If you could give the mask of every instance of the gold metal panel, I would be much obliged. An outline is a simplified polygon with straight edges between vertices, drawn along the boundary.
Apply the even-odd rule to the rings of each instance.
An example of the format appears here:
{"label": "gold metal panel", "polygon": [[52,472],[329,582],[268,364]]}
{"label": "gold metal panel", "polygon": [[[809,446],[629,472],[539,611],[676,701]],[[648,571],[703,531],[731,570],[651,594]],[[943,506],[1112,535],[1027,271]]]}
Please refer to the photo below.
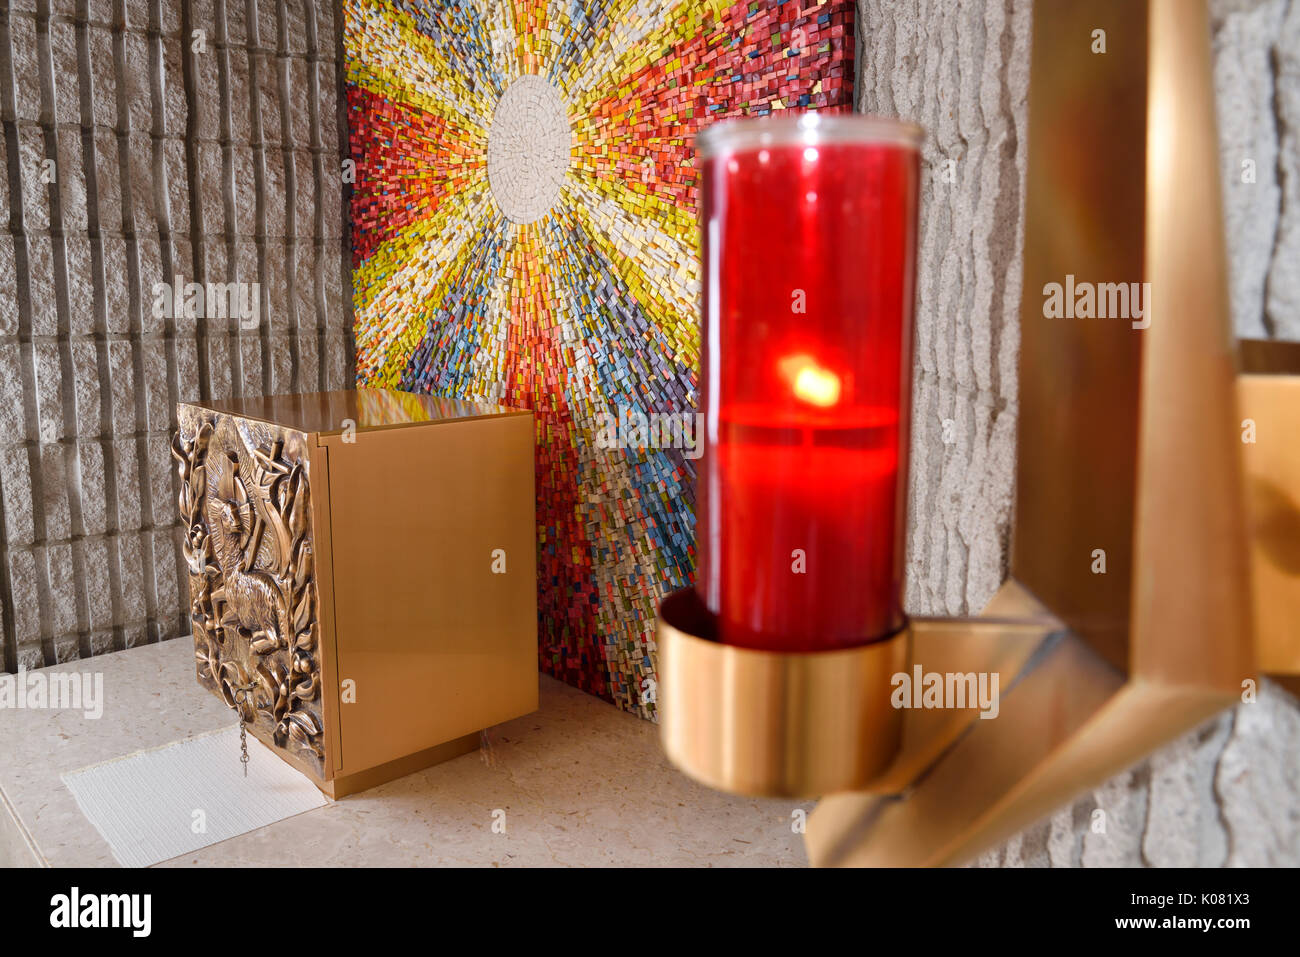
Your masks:
{"label": "gold metal panel", "polygon": [[[387,429],[323,436],[320,441],[328,451],[333,563],[333,611],[339,680],[354,682],[356,702],[341,702],[341,775],[349,776],[530,712],[537,708],[536,581],[533,419],[529,412],[465,421],[441,422],[422,429]],[[494,553],[504,549],[506,574],[493,573]]]}
{"label": "gold metal panel", "polygon": [[[1011,568],[1014,577],[1117,668],[1128,668],[1127,632],[1130,614],[1140,375],[1145,332],[1122,319],[1047,318],[1044,314],[1046,284],[1132,282],[1144,279],[1144,168],[1146,157],[1148,35],[1145,3],[1128,0],[1062,0],[1035,6],[1029,103],[1023,296],[1021,301],[1016,506]],[[1107,574],[1090,574],[1094,549],[1106,550]],[[1107,53],[1092,53],[1092,30],[1106,31]]]}
{"label": "gold metal panel", "polygon": [[1255,613],[1256,647],[1260,669],[1266,673],[1300,675],[1300,375],[1243,373],[1237,381],[1241,418],[1252,421],[1256,442],[1242,442],[1241,451],[1245,472],[1250,525],[1251,571]]}
{"label": "gold metal panel", "polygon": [[1146,278],[1151,284],[1150,327],[1142,331],[1143,355],[1134,544],[1138,561],[1132,573],[1133,601],[1131,667],[1141,679],[1236,694],[1255,666],[1235,381],[1236,353],[1231,331],[1220,193],[1220,175],[1208,16],[1204,3],[1181,0],[1151,0],[1146,185]]}

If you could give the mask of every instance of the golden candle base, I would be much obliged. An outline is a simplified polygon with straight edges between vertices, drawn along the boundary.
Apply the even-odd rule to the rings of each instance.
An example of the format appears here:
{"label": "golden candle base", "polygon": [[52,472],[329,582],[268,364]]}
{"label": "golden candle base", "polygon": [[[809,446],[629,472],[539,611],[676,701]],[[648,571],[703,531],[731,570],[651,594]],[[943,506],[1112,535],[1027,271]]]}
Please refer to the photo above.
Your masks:
{"label": "golden candle base", "polygon": [[657,636],[659,653],[659,708],[663,746],[671,760],[689,775],[717,789],[748,795],[807,797],[862,787],[892,761],[899,747],[903,712],[890,704],[892,677],[909,667],[910,625],[882,640],[850,649],[802,653],[778,653],[723,644],[710,638],[714,623],[692,588],[671,594],[660,607]]}

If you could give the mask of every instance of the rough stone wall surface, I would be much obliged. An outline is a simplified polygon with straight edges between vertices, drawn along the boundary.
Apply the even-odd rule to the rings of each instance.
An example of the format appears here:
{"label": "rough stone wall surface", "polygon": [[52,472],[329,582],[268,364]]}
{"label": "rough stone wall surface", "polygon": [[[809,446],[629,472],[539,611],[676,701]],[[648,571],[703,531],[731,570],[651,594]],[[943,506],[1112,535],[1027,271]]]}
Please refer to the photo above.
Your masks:
{"label": "rough stone wall surface", "polygon": [[1233,315],[1239,336],[1300,340],[1300,4],[1293,0],[1215,0],[1211,3],[1226,229],[1229,241]]}
{"label": "rough stone wall surface", "polygon": [[[918,120],[928,128],[919,257],[916,373],[907,604],[913,613],[976,614],[1007,574],[1015,461],[1018,334],[1031,0],[859,0],[859,110]],[[1265,681],[1258,702],[1227,712],[979,859],[982,866],[1239,865],[1300,864],[1300,707],[1285,691]],[[1300,0],[1214,0],[1211,5],[1234,320],[1239,335],[1300,338]],[[1254,160],[1255,183],[1243,182],[1243,160]],[[1094,811],[1105,811],[1105,833],[1093,829]]]}
{"label": "rough stone wall surface", "polygon": [[[3,603],[3,668],[35,667],[189,633],[173,466],[168,447],[178,400],[345,387],[351,383],[350,308],[346,282],[335,3],[310,0],[14,0],[0,8],[0,420],[0,599]],[[158,315],[154,286],[180,277],[180,283],[259,283],[257,325],[236,319]]]}

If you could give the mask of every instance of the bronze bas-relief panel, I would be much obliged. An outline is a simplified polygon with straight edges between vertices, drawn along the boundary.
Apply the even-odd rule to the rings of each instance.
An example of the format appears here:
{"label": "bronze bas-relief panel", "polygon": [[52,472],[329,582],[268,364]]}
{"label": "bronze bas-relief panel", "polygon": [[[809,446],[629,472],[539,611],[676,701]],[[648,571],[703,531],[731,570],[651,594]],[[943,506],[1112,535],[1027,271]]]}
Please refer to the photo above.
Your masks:
{"label": "bronze bas-relief panel", "polygon": [[172,447],[180,478],[179,508],[186,530],[183,551],[189,573],[191,596],[190,610],[198,679],[268,739],[324,780],[325,774],[318,607],[310,513],[310,472],[305,433],[181,404],[178,410],[179,428]]}

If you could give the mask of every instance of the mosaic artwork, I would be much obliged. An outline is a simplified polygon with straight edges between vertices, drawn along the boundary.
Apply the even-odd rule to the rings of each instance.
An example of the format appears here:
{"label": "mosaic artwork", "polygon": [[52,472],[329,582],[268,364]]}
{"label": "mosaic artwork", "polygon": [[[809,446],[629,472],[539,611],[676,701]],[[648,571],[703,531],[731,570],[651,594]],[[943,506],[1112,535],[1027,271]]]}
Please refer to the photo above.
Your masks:
{"label": "mosaic artwork", "polygon": [[852,104],[853,3],[842,0],[737,3],[694,0],[517,0],[513,2],[344,0],[347,100],[354,181],[352,219],[358,384],[529,407],[536,412],[541,669],[644,716],[654,716],[654,616],[658,599],[692,581],[695,461],[688,449],[597,441],[611,421],[695,413],[699,277],[693,137],[699,129],[723,118],[804,109],[846,109]]}

